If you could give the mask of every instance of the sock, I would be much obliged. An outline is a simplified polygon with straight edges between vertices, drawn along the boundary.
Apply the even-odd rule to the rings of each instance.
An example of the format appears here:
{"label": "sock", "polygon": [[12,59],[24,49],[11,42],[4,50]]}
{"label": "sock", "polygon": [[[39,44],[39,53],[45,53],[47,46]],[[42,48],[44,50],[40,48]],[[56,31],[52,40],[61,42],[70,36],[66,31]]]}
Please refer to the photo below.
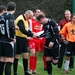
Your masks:
{"label": "sock", "polygon": [[5,63],[0,61],[0,75],[3,75],[3,71]]}
{"label": "sock", "polygon": [[15,58],[14,60],[13,67],[14,75],[16,74],[14,73],[18,73],[17,72],[18,60],[20,60]]}
{"label": "sock", "polygon": [[66,68],[64,69],[68,71],[68,69],[70,61],[66,61],[64,67]]}
{"label": "sock", "polygon": [[12,63],[10,62],[6,62],[5,71],[5,75],[11,75],[11,69]]}
{"label": "sock", "polygon": [[33,65],[34,67],[35,57],[34,56],[30,56],[30,70],[34,71]]}
{"label": "sock", "polygon": [[46,68],[46,58],[47,57],[43,56],[44,68]]}
{"label": "sock", "polygon": [[48,75],[52,75],[52,66],[51,61],[46,61],[47,65],[47,69]]}
{"label": "sock", "polygon": [[34,57],[34,70],[36,70],[37,62],[37,57]]}
{"label": "sock", "polygon": [[23,59],[23,65],[25,74],[28,70],[28,59]]}

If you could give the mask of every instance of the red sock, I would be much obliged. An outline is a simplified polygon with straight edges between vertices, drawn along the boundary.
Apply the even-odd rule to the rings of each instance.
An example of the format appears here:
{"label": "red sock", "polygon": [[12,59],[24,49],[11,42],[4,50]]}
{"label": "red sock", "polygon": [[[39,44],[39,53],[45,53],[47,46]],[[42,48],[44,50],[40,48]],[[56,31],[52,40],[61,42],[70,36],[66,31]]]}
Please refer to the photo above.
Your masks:
{"label": "red sock", "polygon": [[37,57],[35,57],[34,68],[34,70],[36,70],[37,62]]}
{"label": "red sock", "polygon": [[43,56],[44,68],[46,68],[46,58],[47,57]]}
{"label": "red sock", "polygon": [[34,63],[35,57],[34,56],[30,56],[30,70],[34,71]]}

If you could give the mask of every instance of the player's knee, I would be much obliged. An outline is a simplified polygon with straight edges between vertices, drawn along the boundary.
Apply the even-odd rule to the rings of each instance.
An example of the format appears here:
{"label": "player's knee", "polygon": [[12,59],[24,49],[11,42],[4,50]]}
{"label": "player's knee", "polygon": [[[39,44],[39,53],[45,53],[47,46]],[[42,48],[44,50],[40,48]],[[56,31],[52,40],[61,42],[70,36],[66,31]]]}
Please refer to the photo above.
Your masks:
{"label": "player's knee", "polygon": [[46,57],[46,61],[51,61],[51,58],[50,57]]}
{"label": "player's knee", "polygon": [[21,58],[20,57],[20,55],[18,54],[14,57],[17,59]]}
{"label": "player's knee", "polygon": [[52,61],[53,65],[57,65],[58,63],[59,62],[55,63],[53,62]]}
{"label": "player's knee", "polygon": [[32,56],[35,56],[36,55],[35,51],[33,51],[29,54]]}
{"label": "player's knee", "polygon": [[24,53],[22,54],[24,59],[28,59],[28,53]]}
{"label": "player's knee", "polygon": [[53,65],[57,65],[58,64],[58,60],[54,60],[52,61]]}

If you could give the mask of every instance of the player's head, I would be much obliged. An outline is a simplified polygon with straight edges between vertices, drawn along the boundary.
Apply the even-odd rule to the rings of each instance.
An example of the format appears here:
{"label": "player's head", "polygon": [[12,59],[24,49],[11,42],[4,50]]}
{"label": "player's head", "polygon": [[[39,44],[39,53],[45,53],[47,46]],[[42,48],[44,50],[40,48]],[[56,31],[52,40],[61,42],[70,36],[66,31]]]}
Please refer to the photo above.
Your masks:
{"label": "player's head", "polygon": [[7,10],[5,6],[3,5],[1,5],[0,8],[0,15],[1,15]]}
{"label": "player's head", "polygon": [[16,4],[13,2],[8,2],[7,7],[7,11],[13,11],[13,15],[15,12],[16,8]]}
{"label": "player's head", "polygon": [[40,14],[41,14],[45,16],[46,16],[45,11],[43,10],[41,10]]}
{"label": "player's head", "polygon": [[75,12],[73,15],[72,13],[71,19],[74,24],[75,22]]}
{"label": "player's head", "polygon": [[27,20],[31,19],[33,16],[33,12],[31,10],[27,10],[24,15],[26,19]]}
{"label": "player's head", "polygon": [[41,23],[42,24],[46,24],[48,20],[44,15],[41,14],[37,16],[37,21]]}
{"label": "player's head", "polygon": [[65,10],[65,17],[68,21],[71,17],[71,13],[70,10]]}
{"label": "player's head", "polygon": [[42,11],[38,8],[34,9],[33,13],[34,11],[34,16],[37,17],[41,12]]}

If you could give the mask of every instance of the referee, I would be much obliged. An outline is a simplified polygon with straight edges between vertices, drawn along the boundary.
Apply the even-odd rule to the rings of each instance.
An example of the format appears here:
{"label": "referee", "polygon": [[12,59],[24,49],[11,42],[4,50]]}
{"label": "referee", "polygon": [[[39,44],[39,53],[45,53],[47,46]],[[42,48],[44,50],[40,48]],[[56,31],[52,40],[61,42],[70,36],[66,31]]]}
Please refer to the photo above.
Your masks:
{"label": "referee", "polygon": [[29,31],[28,30],[28,20],[32,18],[33,16],[33,12],[31,10],[27,10],[25,13],[25,14],[18,16],[16,20],[15,21],[15,26],[20,28],[17,30],[16,31],[16,45],[17,51],[16,49],[16,54],[14,62],[14,75],[17,75],[17,71],[18,61],[20,57],[21,52],[22,53],[23,59],[24,75],[28,75],[28,71],[27,73],[28,69],[28,51],[27,46],[28,48],[28,43],[27,36],[34,37],[35,37],[35,35]]}

